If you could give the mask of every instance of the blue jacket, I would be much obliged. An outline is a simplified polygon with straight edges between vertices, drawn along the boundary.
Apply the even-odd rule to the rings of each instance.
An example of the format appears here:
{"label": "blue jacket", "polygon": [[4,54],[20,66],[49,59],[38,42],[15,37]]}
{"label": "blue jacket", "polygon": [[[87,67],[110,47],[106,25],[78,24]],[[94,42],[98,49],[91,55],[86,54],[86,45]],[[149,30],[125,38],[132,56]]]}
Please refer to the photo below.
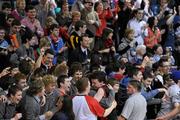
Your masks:
{"label": "blue jacket", "polygon": [[65,45],[62,38],[59,37],[58,42],[57,43],[53,43],[53,42],[50,37],[49,35],[48,37],[51,45],[51,49],[54,51],[55,55],[53,60],[53,64],[56,64],[57,62],[57,58],[59,54],[59,50]]}

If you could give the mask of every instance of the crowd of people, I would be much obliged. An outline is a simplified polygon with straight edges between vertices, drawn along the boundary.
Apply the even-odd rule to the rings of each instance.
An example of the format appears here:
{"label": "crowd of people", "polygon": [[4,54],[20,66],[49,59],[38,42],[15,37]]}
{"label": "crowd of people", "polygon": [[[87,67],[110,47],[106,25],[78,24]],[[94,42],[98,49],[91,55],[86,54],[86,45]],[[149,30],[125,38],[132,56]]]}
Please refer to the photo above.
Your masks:
{"label": "crowd of people", "polygon": [[0,0],[0,11],[0,119],[3,120],[153,120],[180,120],[180,19],[180,0]]}

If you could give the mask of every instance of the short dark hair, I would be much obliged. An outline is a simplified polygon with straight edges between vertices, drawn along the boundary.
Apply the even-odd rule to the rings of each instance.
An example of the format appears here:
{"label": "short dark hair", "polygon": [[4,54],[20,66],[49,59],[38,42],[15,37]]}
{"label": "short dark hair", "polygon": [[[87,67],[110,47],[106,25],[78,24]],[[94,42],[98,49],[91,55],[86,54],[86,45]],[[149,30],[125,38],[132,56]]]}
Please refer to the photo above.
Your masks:
{"label": "short dark hair", "polygon": [[49,31],[52,32],[55,28],[59,28],[59,25],[57,24],[54,24],[50,25]]}
{"label": "short dark hair", "polygon": [[75,30],[78,31],[80,27],[82,27],[87,24],[84,22],[86,21],[80,20],[76,22],[75,25]]}
{"label": "short dark hair", "polygon": [[17,83],[18,85],[18,82],[22,79],[26,79],[28,77],[24,74],[22,73],[18,73],[14,75],[16,85]]}
{"label": "short dark hair", "polygon": [[119,80],[118,82],[115,78],[110,78],[112,77],[108,78],[107,83],[108,85],[109,83],[112,87],[116,84],[119,84]]}
{"label": "short dark hair", "polygon": [[32,78],[29,84],[29,89],[27,90],[27,94],[32,96],[37,94],[43,90],[44,84],[42,80],[40,79],[42,78]]}
{"label": "short dark hair", "polygon": [[81,71],[83,72],[83,68],[81,63],[79,62],[73,62],[70,67],[69,74],[71,76],[72,76],[76,73],[74,72]]}
{"label": "short dark hair", "polygon": [[101,71],[95,71],[91,74],[90,78],[92,79],[96,79],[100,82],[102,82],[106,83],[106,76],[105,72]]}
{"label": "short dark hair", "polygon": [[146,80],[148,78],[154,78],[154,76],[150,73],[145,71],[143,74],[143,79]]}
{"label": "short dark hair", "polygon": [[25,60],[21,60],[18,67],[20,72],[26,75],[30,74],[31,73],[33,69],[33,65],[32,61],[24,59]]}
{"label": "short dark hair", "polygon": [[2,10],[6,9],[7,8],[12,8],[11,4],[6,2],[2,4]]}
{"label": "short dark hair", "polygon": [[57,80],[57,84],[59,89],[61,87],[60,83],[64,83],[65,79],[69,78],[68,77],[67,75],[60,75]]}
{"label": "short dark hair", "polygon": [[137,91],[139,91],[140,93],[141,89],[141,82],[136,80],[130,80],[129,83],[129,85],[132,85],[135,89],[136,87]]}
{"label": "short dark hair", "polygon": [[17,25],[17,26],[21,26],[21,22],[19,20],[15,19],[14,19],[12,23],[12,26]]}
{"label": "short dark hair", "polygon": [[26,27],[24,32],[22,33],[21,37],[22,43],[26,43],[31,40],[34,35],[33,31],[27,27]]}
{"label": "short dark hair", "polygon": [[136,76],[139,72],[140,71],[142,71],[138,68],[134,68],[133,70],[132,68],[131,75],[130,73],[129,77],[133,77],[134,74]]}
{"label": "short dark hair", "polygon": [[10,97],[11,95],[15,96],[15,95],[18,91],[22,91],[22,90],[19,86],[15,85],[11,85],[8,90],[8,92],[7,96]]}
{"label": "short dark hair", "polygon": [[151,28],[151,30],[154,25],[154,20],[157,18],[154,16],[150,17],[149,17],[147,22],[150,28]]}
{"label": "short dark hair", "polygon": [[168,57],[166,56],[162,56],[158,62],[159,66],[162,67],[163,67],[163,63],[166,62],[168,62]]}
{"label": "short dark hair", "polygon": [[25,10],[27,12],[30,10],[32,10],[36,8],[32,5],[28,5]]}
{"label": "short dark hair", "polygon": [[89,79],[85,77],[84,77],[80,79],[76,82],[76,86],[77,88],[79,93],[81,93],[85,91],[88,86]]}
{"label": "short dark hair", "polygon": [[45,51],[45,55],[49,54],[54,55],[55,55],[54,51],[52,49],[48,49]]}
{"label": "short dark hair", "polygon": [[85,37],[89,37],[90,36],[86,33],[85,33],[81,35],[79,39],[79,41],[83,41],[84,36]]}

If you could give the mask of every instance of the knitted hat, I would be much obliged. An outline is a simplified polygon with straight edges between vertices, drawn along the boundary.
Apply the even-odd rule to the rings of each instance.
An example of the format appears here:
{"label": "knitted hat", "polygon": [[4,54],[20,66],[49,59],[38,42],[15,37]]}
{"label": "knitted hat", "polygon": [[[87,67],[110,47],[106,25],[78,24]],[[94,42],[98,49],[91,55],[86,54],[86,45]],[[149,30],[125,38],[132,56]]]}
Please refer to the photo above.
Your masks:
{"label": "knitted hat", "polygon": [[179,79],[180,81],[180,70],[176,70],[178,71],[173,71],[171,75],[171,77],[176,83]]}

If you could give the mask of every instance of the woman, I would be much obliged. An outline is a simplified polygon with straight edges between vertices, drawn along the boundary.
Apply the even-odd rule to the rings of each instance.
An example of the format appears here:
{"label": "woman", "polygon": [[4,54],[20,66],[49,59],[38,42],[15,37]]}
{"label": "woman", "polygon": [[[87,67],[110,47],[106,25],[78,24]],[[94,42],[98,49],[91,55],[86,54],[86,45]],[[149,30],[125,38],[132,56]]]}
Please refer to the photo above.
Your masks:
{"label": "woman", "polygon": [[72,99],[68,96],[64,96],[63,100],[63,104],[61,110],[54,115],[51,120],[74,120],[74,114],[72,108]]}
{"label": "woman", "polygon": [[66,0],[62,0],[62,5],[60,6],[61,10],[62,11],[58,14],[57,15],[56,19],[60,26],[62,26],[70,22],[71,18],[71,14],[70,13],[68,4]]}
{"label": "woman", "polygon": [[110,28],[104,28],[103,31],[102,37],[103,38],[99,39],[99,45],[97,45],[94,47],[94,51],[100,53],[102,56],[102,64],[103,66],[108,64],[114,60],[114,56],[116,51],[115,52],[114,41],[112,39],[113,34],[113,30]]}
{"label": "woman", "polygon": [[18,20],[20,21],[24,18],[26,14],[25,13],[26,1],[24,0],[18,0],[16,1],[17,9],[14,9],[11,14]]}
{"label": "woman", "polygon": [[160,30],[156,27],[158,22],[157,18],[153,16],[153,17],[148,18],[148,21],[147,22],[149,26],[148,27],[146,30],[144,41],[144,43],[147,48],[149,52],[153,52],[152,51],[153,46],[159,43],[160,41],[161,43],[161,34]]}
{"label": "woman", "polygon": [[106,8],[104,8],[102,2],[96,2],[94,6],[95,11],[98,13],[99,18],[101,22],[101,24],[98,28],[96,32],[96,36],[99,37],[103,36],[102,35],[103,30],[107,25],[107,19],[109,19],[113,17],[112,13],[110,7],[109,9],[110,6]]}
{"label": "woman", "polygon": [[132,29],[127,28],[125,31],[124,37],[120,40],[123,41],[119,44],[118,48],[118,52],[121,56],[122,55],[123,58],[128,58],[128,59],[130,62],[133,57],[134,57],[135,53],[135,49],[137,45],[137,43],[134,39],[134,30]]}

